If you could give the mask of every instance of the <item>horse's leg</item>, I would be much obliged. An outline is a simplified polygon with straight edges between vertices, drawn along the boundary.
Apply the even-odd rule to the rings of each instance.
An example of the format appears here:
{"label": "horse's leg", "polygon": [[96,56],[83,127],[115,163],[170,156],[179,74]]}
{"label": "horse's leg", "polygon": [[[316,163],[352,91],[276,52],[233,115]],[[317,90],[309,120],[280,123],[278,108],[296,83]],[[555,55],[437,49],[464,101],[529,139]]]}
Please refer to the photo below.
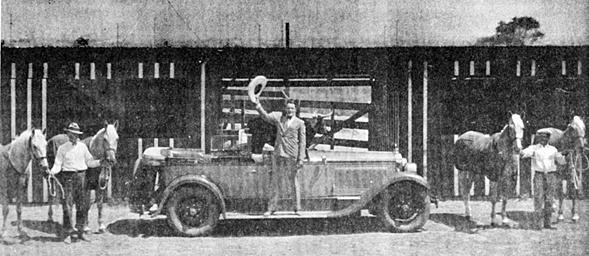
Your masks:
{"label": "horse's leg", "polygon": [[[558,194],[558,201],[559,199],[558,208],[558,216],[557,221],[560,222],[564,221],[564,217],[563,213],[564,213],[563,205],[565,198],[565,190],[564,192],[566,182],[567,181],[563,180],[562,181],[558,189],[557,188]],[[571,193],[571,191],[567,191],[570,193]]]}
{"label": "horse's leg", "polygon": [[98,212],[98,222],[99,228],[98,232],[100,233],[104,233],[106,229],[106,227],[103,222],[102,220],[103,202],[104,198],[105,200],[105,190],[103,190],[99,188],[99,189],[96,190],[96,201]]}
{"label": "horse's leg", "polygon": [[48,197],[48,220],[46,221],[51,222],[53,222],[53,206],[55,203],[56,197],[57,199],[57,193],[56,196],[53,196],[49,194]]}
{"label": "horse's leg", "polygon": [[576,199],[574,196],[572,199],[572,207],[571,211],[573,216],[572,217],[572,221],[577,222],[580,218],[577,212],[576,211]]}
{"label": "horse's leg", "polygon": [[571,196],[572,206],[571,210],[572,216],[572,220],[573,222],[577,222],[580,218],[576,210],[576,199],[577,199],[579,195],[579,191],[576,189],[573,191],[571,191]]}
{"label": "horse's leg", "polygon": [[496,226],[497,225],[495,222],[496,215],[495,206],[499,199],[499,192],[498,194],[499,186],[499,182],[490,182],[490,193],[489,197],[491,204],[491,216],[490,214],[491,220],[491,224],[492,226]]}
{"label": "horse's leg", "polygon": [[6,237],[8,233],[6,227],[7,218],[9,213],[9,207],[8,198],[7,196],[3,198],[2,199],[2,213],[3,217],[2,228],[2,232],[0,233],[0,237]]}
{"label": "horse's leg", "polygon": [[472,184],[471,180],[470,179],[470,174],[466,171],[460,171],[459,174],[459,184],[461,187],[461,191],[465,207],[465,217],[470,219],[471,215],[471,208],[469,203],[470,199],[470,191]]}
{"label": "horse's leg", "polygon": [[[91,190],[87,189],[89,190],[85,190],[85,196],[86,204],[87,204],[84,211],[85,211],[85,216],[83,228],[83,232],[89,233],[91,230],[89,226],[89,218],[91,207],[93,203],[91,200]],[[95,199],[96,201],[96,196],[97,194],[95,190],[95,192]]]}
{"label": "horse's leg", "polygon": [[20,238],[26,238],[27,234],[23,231],[22,224],[22,204],[24,200],[24,196],[25,182],[27,180],[22,178],[24,177],[19,177],[17,193],[16,211],[17,215],[17,230]]}

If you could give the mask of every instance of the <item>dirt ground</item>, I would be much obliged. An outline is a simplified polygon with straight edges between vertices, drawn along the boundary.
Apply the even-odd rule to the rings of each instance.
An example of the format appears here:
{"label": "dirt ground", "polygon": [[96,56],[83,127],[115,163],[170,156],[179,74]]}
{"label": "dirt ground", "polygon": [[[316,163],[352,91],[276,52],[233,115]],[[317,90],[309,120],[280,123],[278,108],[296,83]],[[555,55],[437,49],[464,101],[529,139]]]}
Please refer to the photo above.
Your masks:
{"label": "dirt ground", "polygon": [[[327,219],[257,219],[221,221],[212,236],[196,238],[178,237],[167,225],[165,218],[151,218],[131,213],[125,205],[106,207],[107,234],[90,234],[91,242],[75,242],[66,245],[54,234],[62,228],[60,224],[47,222],[47,206],[28,206],[23,209],[24,228],[30,238],[26,240],[16,238],[16,226],[9,226],[10,236],[1,239],[0,255],[229,255],[440,255],[589,255],[589,200],[580,202],[581,220],[576,223],[570,222],[570,211],[564,223],[555,224],[556,230],[535,230],[530,227],[529,215],[532,209],[532,199],[520,200],[510,200],[508,204],[508,215],[520,225],[516,228],[490,227],[490,202],[472,202],[473,216],[472,221],[463,218],[463,204],[458,201],[442,201],[437,209],[432,204],[432,213],[428,222],[419,233],[390,233],[383,230],[380,221],[374,217]],[[96,205],[91,210],[91,229],[98,230]],[[13,225],[16,218],[15,208],[12,204],[8,221]],[[57,206],[55,219],[61,223],[61,207]]]}

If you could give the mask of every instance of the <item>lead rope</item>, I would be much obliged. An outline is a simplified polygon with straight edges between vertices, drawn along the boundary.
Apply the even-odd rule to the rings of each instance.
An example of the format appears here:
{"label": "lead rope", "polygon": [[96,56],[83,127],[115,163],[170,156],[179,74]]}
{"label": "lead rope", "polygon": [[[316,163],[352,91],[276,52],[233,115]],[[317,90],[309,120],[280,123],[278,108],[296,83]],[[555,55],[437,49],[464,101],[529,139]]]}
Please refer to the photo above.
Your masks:
{"label": "lead rope", "polygon": [[[579,169],[580,171],[584,171],[588,169],[589,169],[589,158],[587,155],[587,154],[580,153],[580,157],[576,157],[574,162],[575,166],[579,166],[580,167]],[[584,169],[583,166],[583,162],[587,163],[587,165]],[[586,161],[583,161],[584,160]]]}
{"label": "lead rope", "polygon": [[61,199],[65,199],[65,195],[64,190],[62,185],[59,181],[53,174],[49,174],[46,178],[48,185],[48,190],[51,197],[55,197],[57,192],[57,188],[56,190],[54,183],[55,184],[60,188],[61,192]]}
{"label": "lead rope", "polygon": [[112,174],[112,168],[110,167],[103,167],[99,176],[99,187],[101,190],[105,190],[107,187]]}

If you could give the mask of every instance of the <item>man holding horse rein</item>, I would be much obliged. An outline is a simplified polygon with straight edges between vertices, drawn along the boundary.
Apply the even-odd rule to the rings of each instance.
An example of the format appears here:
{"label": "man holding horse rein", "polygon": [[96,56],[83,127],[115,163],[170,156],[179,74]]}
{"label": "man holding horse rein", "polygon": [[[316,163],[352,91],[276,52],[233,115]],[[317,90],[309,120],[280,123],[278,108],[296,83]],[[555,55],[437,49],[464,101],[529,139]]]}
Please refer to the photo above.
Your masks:
{"label": "man holding horse rein", "polygon": [[544,228],[551,229],[551,217],[553,210],[553,201],[557,184],[557,168],[556,161],[560,164],[565,164],[565,158],[555,147],[548,144],[551,134],[551,132],[547,130],[539,130],[536,134],[538,143],[530,146],[520,152],[520,156],[532,158],[532,164],[531,169],[534,174],[533,184],[534,188],[534,203],[536,222],[540,221],[543,213],[543,220]]}
{"label": "man holding horse rein", "polygon": [[76,226],[79,240],[90,242],[90,240],[85,236],[83,231],[86,217],[87,209],[90,205],[85,191],[86,177],[86,169],[110,164],[103,159],[99,160],[95,160],[89,151],[86,145],[79,140],[79,135],[83,134],[78,124],[73,122],[65,129],[69,141],[58,148],[56,155],[54,164],[49,173],[54,175],[59,173],[59,179],[63,184],[65,200],[61,200],[64,214],[63,219],[63,228],[65,229],[64,240],[65,243],[71,243],[71,234],[74,233],[73,225],[74,221],[72,209],[74,204],[76,205]]}
{"label": "man holding horse rein", "polygon": [[277,127],[277,133],[273,155],[273,160],[272,171],[270,174],[270,194],[268,209],[264,216],[273,215],[278,207],[278,201],[281,194],[285,196],[286,192],[280,193],[280,191],[291,189],[291,196],[294,192],[295,203],[291,206],[296,216],[301,208],[299,185],[297,177],[298,169],[302,167],[305,156],[306,140],[306,133],[304,121],[295,116],[297,110],[293,100],[287,100],[283,114],[275,113],[268,114],[261,105],[257,97],[252,100],[256,105],[256,109],[263,119]]}

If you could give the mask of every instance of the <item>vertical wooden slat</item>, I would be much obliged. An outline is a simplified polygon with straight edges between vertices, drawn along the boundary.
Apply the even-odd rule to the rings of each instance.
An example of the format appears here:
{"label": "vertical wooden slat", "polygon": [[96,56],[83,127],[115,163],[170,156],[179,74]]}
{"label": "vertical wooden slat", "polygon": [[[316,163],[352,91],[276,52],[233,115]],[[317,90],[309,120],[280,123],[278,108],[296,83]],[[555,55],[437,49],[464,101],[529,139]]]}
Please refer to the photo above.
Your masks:
{"label": "vertical wooden slat", "polygon": [[95,67],[95,63],[90,63],[90,78],[91,80],[95,80],[96,76]]}
{"label": "vertical wooden slat", "polygon": [[[454,196],[458,196],[460,195],[459,186],[459,171],[454,165],[453,169],[454,173],[453,179],[454,177]],[[458,138],[458,135],[454,135],[453,143],[454,141],[454,144],[457,140]]]}
{"label": "vertical wooden slat", "polygon": [[408,95],[408,116],[407,120],[408,126],[408,141],[407,150],[408,148],[407,158],[408,162],[412,162],[412,95],[412,65],[412,61],[408,61],[408,87],[407,91]]}
{"label": "vertical wooden slat", "polygon": [[138,63],[138,78],[143,78],[143,63]]}
{"label": "vertical wooden slat", "polygon": [[521,76],[521,61],[518,60],[516,66],[516,76],[519,76],[517,77]]}
{"label": "vertical wooden slat", "polygon": [[[530,193],[533,198],[534,195],[534,179],[535,173],[532,169],[531,171],[530,180],[530,189],[531,193]],[[531,141],[533,142],[535,138],[535,136],[533,133],[531,136]]]}
{"label": "vertical wooden slat", "polygon": [[174,138],[169,138],[169,146],[170,148],[174,148]]}
{"label": "vertical wooden slat", "polygon": [[577,69],[577,75],[582,75],[582,64],[581,60],[578,60]]}
{"label": "vertical wooden slat", "polygon": [[491,74],[491,63],[490,61],[486,61],[485,75],[488,76],[492,75]]}
{"label": "vertical wooden slat", "polygon": [[475,74],[475,63],[474,61],[470,61],[469,66],[469,74],[470,76],[474,76]]}
{"label": "vertical wooden slat", "polygon": [[454,76],[457,77],[459,76],[459,61],[454,61]]}
{"label": "vertical wooden slat", "polygon": [[[335,102],[331,102],[331,114],[332,126],[330,127],[334,128],[335,126]],[[330,149],[333,150],[334,150],[335,142],[335,136],[331,136]],[[307,147],[309,146],[308,144]]]}
{"label": "vertical wooden slat", "polygon": [[[206,72],[205,74],[206,68],[206,62],[201,63],[201,74],[200,78],[201,86],[200,90],[201,89],[200,93],[201,97],[201,101],[200,122],[201,134],[200,145],[202,150],[204,151],[205,149],[205,142],[206,138],[205,127],[205,119],[206,96],[205,98],[206,92]],[[171,75],[173,75],[173,68],[174,66],[172,62],[170,65],[171,71]]]}
{"label": "vertical wooden slat", "polygon": [[[427,124],[428,118],[428,62],[424,60],[423,66],[424,70],[423,71],[423,116],[422,120],[423,130],[422,138],[423,148],[422,156],[423,166],[423,176],[427,181],[427,175],[428,167],[427,163],[428,153],[427,148],[428,142],[427,144],[428,134],[428,122]],[[474,72],[474,62],[471,62],[472,70],[473,76]]]}
{"label": "vertical wooden slat", "polygon": [[80,79],[80,63],[75,63],[75,79],[78,80]]}
{"label": "vertical wooden slat", "polygon": [[561,75],[564,75],[562,76],[566,75],[566,62],[567,61],[563,60],[561,62]]}
{"label": "vertical wooden slat", "polygon": [[[48,67],[48,63],[43,63],[43,68],[42,89],[42,122],[41,126],[44,131],[47,127],[47,89]],[[43,181],[43,202],[48,202],[48,190],[47,183]]]}
{"label": "vertical wooden slat", "polygon": [[107,63],[107,79],[110,79],[108,80],[112,79],[111,71],[112,67],[111,63]]}
{"label": "vertical wooden slat", "polygon": [[515,155],[516,163],[516,169],[517,173],[516,184],[516,195],[518,196],[520,195],[521,187],[521,167],[520,162],[521,160],[519,154],[517,154]]}
{"label": "vertical wooden slat", "polygon": [[488,196],[490,193],[490,181],[485,175],[484,180],[484,195]]}
{"label": "vertical wooden slat", "polygon": [[154,78],[156,79],[160,77],[159,71],[159,67],[160,67],[159,63],[154,63]]}
{"label": "vertical wooden slat", "polygon": [[32,125],[32,83],[33,71],[33,67],[32,63],[29,63],[28,67],[27,88],[27,116],[27,129],[31,129]]}
{"label": "vertical wooden slat", "polygon": [[138,139],[138,144],[137,148],[138,152],[137,151],[138,155],[139,160],[142,156],[143,150],[143,139],[139,138]]}
{"label": "vertical wooden slat", "polygon": [[15,63],[11,63],[11,140],[14,140],[16,137],[16,85],[16,65]]}
{"label": "vertical wooden slat", "polygon": [[536,74],[536,61],[534,60],[532,60],[531,67],[531,76],[535,76]]}
{"label": "vertical wooden slat", "polygon": [[153,141],[154,147],[159,147],[159,139],[158,138],[154,138]]}
{"label": "vertical wooden slat", "polygon": [[175,78],[175,68],[174,63],[170,63],[170,75],[169,75],[171,79]]}
{"label": "vertical wooden slat", "polygon": [[[29,131],[32,127],[32,93],[33,63],[29,63],[28,67],[27,88],[27,128]],[[32,203],[33,199],[33,190],[32,161],[28,164],[29,173],[28,171],[27,192],[27,201]]]}

